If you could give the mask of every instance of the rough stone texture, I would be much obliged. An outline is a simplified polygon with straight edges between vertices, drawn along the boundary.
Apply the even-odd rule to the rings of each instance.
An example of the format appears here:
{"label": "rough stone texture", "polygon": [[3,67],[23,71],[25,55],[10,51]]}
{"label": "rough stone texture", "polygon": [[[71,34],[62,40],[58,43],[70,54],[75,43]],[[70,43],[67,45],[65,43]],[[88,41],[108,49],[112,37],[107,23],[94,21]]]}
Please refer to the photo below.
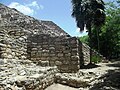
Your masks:
{"label": "rough stone texture", "polygon": [[38,66],[30,61],[28,60],[23,60],[7,59],[0,59],[0,68],[1,66],[0,71],[0,90],[45,90],[43,89],[54,83],[54,81],[55,75],[58,71],[56,67],[44,67]]}
{"label": "rough stone texture", "polygon": [[65,32],[59,27],[51,21],[44,21],[35,19],[32,17],[25,15],[21,13],[15,9],[8,8],[8,7],[1,4],[0,5],[0,58],[17,59],[26,59],[27,49],[27,45],[26,41],[28,36],[32,34],[47,34],[51,36],[51,37],[60,36],[70,36]]}
{"label": "rough stone texture", "polygon": [[84,64],[88,64],[90,61],[90,47],[87,45],[83,43],[82,44],[82,52],[83,54]]}
{"label": "rough stone texture", "polygon": [[79,90],[81,89],[71,87],[64,85],[58,84],[54,84],[45,89],[46,90]]}
{"label": "rough stone texture", "polygon": [[100,63],[98,65],[97,63],[98,67],[89,69],[84,69],[80,70],[76,73],[57,73],[55,79],[56,77],[55,81],[58,83],[59,83],[70,86],[75,87],[80,89],[77,90],[120,90],[120,61],[114,61],[116,62]]}
{"label": "rough stone texture", "polygon": [[29,59],[41,65],[46,65],[44,64],[51,66],[57,66],[61,73],[62,72],[77,72],[80,67],[79,68],[80,64],[79,51],[78,47],[79,49],[79,42],[77,38],[73,37],[51,37],[48,35],[42,34],[40,35],[33,35],[28,38],[28,47],[27,45],[28,49],[28,59]]}
{"label": "rough stone texture", "polygon": [[68,34],[58,26],[54,23],[51,21],[46,21],[38,20],[34,18],[23,14],[16,10],[17,9],[12,8],[12,9],[7,7],[7,6],[2,5],[4,4],[0,4],[0,13],[1,19],[0,23],[1,21],[1,26],[17,26],[21,29],[22,28],[26,31],[33,34],[39,34],[37,33],[44,34],[48,34],[52,36],[69,36],[69,34]]}
{"label": "rough stone texture", "polygon": [[[43,66],[52,66],[57,65],[61,72],[76,72],[79,68],[81,66],[84,64],[84,60],[86,64],[86,62],[89,62],[89,48],[88,46],[81,43],[77,38],[73,37],[71,37],[58,26],[54,23],[51,21],[44,21],[35,19],[32,17],[25,15],[21,13],[15,9],[8,8],[8,7],[1,4],[0,5],[0,58],[11,59],[27,59],[27,58],[35,62],[37,61],[37,63]],[[72,68],[71,66],[72,64]]]}
{"label": "rough stone texture", "polygon": [[[6,59],[0,59],[0,90],[45,90],[45,88],[49,86],[55,82],[78,88],[78,90],[119,90],[120,88],[120,61],[112,63],[102,63],[98,64],[99,66],[99,67],[91,69],[86,69],[80,70],[76,73],[58,73],[58,71],[56,67],[44,67],[38,66],[31,61],[29,60],[24,60]],[[49,90],[49,88],[47,89]]]}
{"label": "rough stone texture", "polygon": [[16,26],[13,27],[9,26],[1,26],[0,29],[0,42],[1,56],[0,56],[1,58],[12,59],[26,59],[27,51],[26,53],[27,49],[27,44],[26,42],[27,38],[26,34],[23,29],[21,29]]}
{"label": "rough stone texture", "polygon": [[[63,31],[61,28],[51,21],[44,21],[35,19],[32,17],[25,15],[21,13],[15,9],[8,8],[8,7],[1,4],[0,5],[0,59],[0,90],[43,90],[47,87],[55,82],[66,84],[70,86],[79,87],[84,87],[89,86],[88,81],[83,81],[75,77],[76,78],[69,76],[72,74],[66,74],[62,73],[62,75],[60,72],[66,72],[64,73],[73,72],[77,72],[84,63],[88,63],[89,61],[89,48],[87,45],[83,44],[75,37],[70,37],[70,35]],[[81,72],[77,74],[81,74],[80,77],[82,76],[82,72]],[[58,70],[56,69],[59,69],[59,73],[57,75]],[[97,53],[93,51],[94,54],[98,54]]]}
{"label": "rough stone texture", "polygon": [[[87,44],[83,43],[82,43],[78,46],[80,47],[82,52],[80,52],[82,55],[82,57],[84,61],[83,61],[86,66],[90,61],[90,48]],[[103,61],[107,59],[101,55],[101,54],[96,51],[92,49],[92,54],[93,56],[96,55],[100,56],[101,60],[103,60]]]}

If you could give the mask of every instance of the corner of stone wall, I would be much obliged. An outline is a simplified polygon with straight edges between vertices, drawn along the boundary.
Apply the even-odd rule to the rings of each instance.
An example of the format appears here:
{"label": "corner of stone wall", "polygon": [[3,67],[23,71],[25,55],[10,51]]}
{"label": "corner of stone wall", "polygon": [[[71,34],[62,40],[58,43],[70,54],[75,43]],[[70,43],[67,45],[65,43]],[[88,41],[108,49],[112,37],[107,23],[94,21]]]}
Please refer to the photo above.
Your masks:
{"label": "corner of stone wall", "polygon": [[[34,62],[39,63],[39,64],[44,66],[46,63],[46,65],[51,66],[57,66],[60,72],[77,72],[79,69],[80,65],[79,58],[80,60],[79,55],[79,43],[77,38],[75,37],[51,37],[48,35],[44,35],[40,34],[42,35],[34,35],[28,38],[27,48],[28,58]],[[44,65],[43,64],[44,62]]]}

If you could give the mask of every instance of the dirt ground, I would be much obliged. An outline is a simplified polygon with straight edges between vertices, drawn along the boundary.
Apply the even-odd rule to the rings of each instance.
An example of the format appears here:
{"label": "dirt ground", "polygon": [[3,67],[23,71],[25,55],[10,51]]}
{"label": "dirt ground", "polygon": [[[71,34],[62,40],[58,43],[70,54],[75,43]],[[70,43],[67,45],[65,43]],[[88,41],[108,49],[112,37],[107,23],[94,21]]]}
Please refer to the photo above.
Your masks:
{"label": "dirt ground", "polygon": [[67,86],[59,84],[54,84],[52,85],[46,89],[44,90],[80,90],[78,89]]}
{"label": "dirt ground", "polygon": [[[99,78],[92,82],[90,83],[93,83],[90,87],[86,89],[87,88],[75,88],[59,84],[54,84],[45,89],[46,90],[120,90],[120,61],[115,61],[113,62],[103,63],[99,63],[98,65],[99,67],[88,69],[81,69],[80,72],[88,73],[89,72],[93,72],[97,75],[99,75]],[[93,78],[92,76],[91,78]]]}

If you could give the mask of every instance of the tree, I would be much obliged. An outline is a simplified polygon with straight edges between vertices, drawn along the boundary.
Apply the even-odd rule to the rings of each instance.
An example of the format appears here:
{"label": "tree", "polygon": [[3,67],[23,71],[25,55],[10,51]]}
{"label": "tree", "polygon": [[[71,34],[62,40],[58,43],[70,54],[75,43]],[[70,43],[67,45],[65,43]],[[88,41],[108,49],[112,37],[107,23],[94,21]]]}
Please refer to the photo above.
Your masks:
{"label": "tree", "polygon": [[108,59],[116,58],[120,58],[120,54],[119,56],[120,52],[120,16],[117,15],[113,17],[110,21],[109,23],[108,21],[108,27],[107,25],[105,35],[107,36],[106,40],[107,44],[108,44],[110,45],[105,45],[106,50],[107,48],[106,53],[108,55],[105,55],[109,58]]}
{"label": "tree", "polygon": [[83,43],[87,44],[88,46],[88,35],[84,36],[83,36],[78,39]]}
{"label": "tree", "polygon": [[[116,0],[113,2],[106,3],[105,7],[106,5],[105,13],[106,11],[106,18],[105,25],[103,26],[99,32],[99,37],[100,41],[99,39],[100,43],[99,41],[100,45],[100,53],[109,59],[115,58],[117,58],[115,59],[120,58],[120,48],[119,50],[120,46],[120,0]],[[92,30],[92,36],[91,40],[92,42],[95,41],[94,44],[93,42],[91,47],[97,50],[98,50],[98,46],[96,42],[97,42],[97,33],[96,35],[97,31],[96,30],[98,29],[94,28]]]}
{"label": "tree", "polygon": [[91,36],[92,38],[91,29],[94,27],[98,27],[98,28],[102,26],[104,24],[105,20],[105,15],[104,11],[105,7],[104,6],[104,2],[101,0],[72,0],[72,7],[73,5],[72,16],[76,19],[77,27],[79,27],[81,32],[82,31],[84,30],[84,27],[86,27],[88,31],[90,50],[90,63],[92,63],[91,58],[92,60],[92,56],[91,41]]}

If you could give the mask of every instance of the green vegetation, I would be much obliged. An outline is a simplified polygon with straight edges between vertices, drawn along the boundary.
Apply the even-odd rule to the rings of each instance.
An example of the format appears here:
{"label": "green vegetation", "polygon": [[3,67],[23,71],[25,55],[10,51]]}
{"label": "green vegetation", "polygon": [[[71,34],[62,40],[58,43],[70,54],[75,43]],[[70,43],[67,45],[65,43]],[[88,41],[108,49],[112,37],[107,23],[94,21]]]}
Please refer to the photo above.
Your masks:
{"label": "green vegetation", "polygon": [[[106,4],[106,20],[105,25],[99,30],[95,30],[98,28],[93,28],[92,33],[92,38],[91,38],[93,42],[91,47],[97,50],[103,55],[109,59],[116,58],[114,59],[120,58],[120,0],[115,0],[114,2],[110,2]],[[99,33],[97,37],[97,33],[96,31],[100,31],[98,33]]]}
{"label": "green vegetation", "polygon": [[98,55],[92,55],[92,62],[96,63],[101,62],[101,57]]}
{"label": "green vegetation", "polygon": [[[105,25],[102,27],[98,29],[99,28],[93,27],[92,30],[91,35],[92,33],[91,40],[91,47],[102,54],[103,55],[109,59],[119,59],[120,57],[120,0],[114,0],[114,2],[112,2],[106,3],[105,7],[106,5],[105,13],[106,11],[106,18]],[[89,36],[83,36],[85,37],[80,37],[80,40],[83,42],[88,44],[89,46],[89,39],[86,38]]]}
{"label": "green vegetation", "polygon": [[84,36],[79,38],[81,42],[86,43],[84,44],[88,44],[88,37],[89,39],[88,35]]}

